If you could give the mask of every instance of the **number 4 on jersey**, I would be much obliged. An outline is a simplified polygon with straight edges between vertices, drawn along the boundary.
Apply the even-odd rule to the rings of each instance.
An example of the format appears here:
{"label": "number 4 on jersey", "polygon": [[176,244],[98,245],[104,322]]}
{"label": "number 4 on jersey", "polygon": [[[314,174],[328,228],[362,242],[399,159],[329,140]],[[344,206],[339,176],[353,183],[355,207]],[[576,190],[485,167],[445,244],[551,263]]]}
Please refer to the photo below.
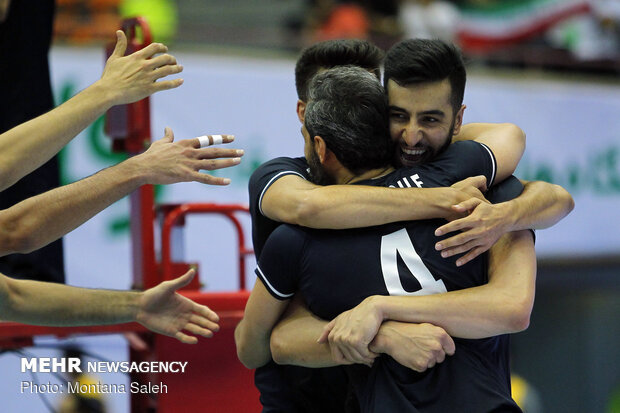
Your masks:
{"label": "number 4 on jersey", "polygon": [[[381,244],[381,263],[382,271],[386,287],[390,295],[427,295],[448,292],[442,280],[435,280],[433,276],[423,262],[421,258],[417,253],[405,228],[382,237]],[[418,282],[422,288],[412,292],[405,290],[399,274],[398,263],[398,256],[400,256],[410,273]]]}

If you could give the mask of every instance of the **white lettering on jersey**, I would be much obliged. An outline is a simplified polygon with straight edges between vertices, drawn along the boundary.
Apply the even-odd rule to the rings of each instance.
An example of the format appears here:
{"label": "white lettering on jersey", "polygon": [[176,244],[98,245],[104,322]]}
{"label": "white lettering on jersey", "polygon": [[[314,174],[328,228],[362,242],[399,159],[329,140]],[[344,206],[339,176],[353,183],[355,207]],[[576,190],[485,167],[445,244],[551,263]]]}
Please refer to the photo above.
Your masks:
{"label": "white lettering on jersey", "polygon": [[[397,183],[398,187],[403,188],[408,187],[406,188],[411,188],[412,186],[407,177],[403,177],[403,178],[397,181]],[[423,182],[420,178],[418,174],[414,174],[409,177],[418,188],[424,187],[423,186]],[[388,187],[395,188],[393,184]]]}
{"label": "white lettering on jersey", "polygon": [[[435,280],[433,276],[423,262],[421,258],[417,253],[405,228],[393,233],[383,236],[381,242],[381,264],[384,280],[387,290],[390,295],[427,295],[448,292],[442,280]],[[399,254],[409,270],[421,285],[421,289],[413,292],[409,292],[404,289],[400,280],[397,262],[397,255]]]}

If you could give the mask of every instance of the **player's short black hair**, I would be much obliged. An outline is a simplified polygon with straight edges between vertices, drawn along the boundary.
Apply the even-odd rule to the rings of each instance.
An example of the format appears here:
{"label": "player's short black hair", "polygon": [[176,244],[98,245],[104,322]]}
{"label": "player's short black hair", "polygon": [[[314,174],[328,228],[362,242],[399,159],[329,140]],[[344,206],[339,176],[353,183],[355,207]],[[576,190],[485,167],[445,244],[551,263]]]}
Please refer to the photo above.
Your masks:
{"label": "player's short black hair", "polygon": [[301,55],[297,61],[295,69],[295,81],[298,98],[306,103],[308,99],[308,85],[313,76],[322,68],[326,69],[338,66],[351,65],[361,67],[373,73],[380,80],[380,66],[384,56],[384,52],[379,48],[373,44],[365,40],[357,39],[343,39],[339,40],[330,40],[317,43],[306,48],[302,51]]}
{"label": "player's short black hair", "polygon": [[441,81],[448,78],[451,86],[451,103],[454,113],[458,112],[463,102],[466,79],[466,72],[462,54],[456,46],[437,39],[406,39],[393,46],[386,54],[384,72],[384,84],[386,88],[390,78],[399,85],[404,87],[414,84]]}
{"label": "player's short black hair", "polygon": [[314,76],[309,85],[309,98],[305,113],[305,125],[311,137],[320,136],[325,140],[327,146],[344,166],[356,175],[371,169],[389,165],[393,154],[393,144],[389,134],[388,113],[388,102],[383,88],[377,78],[364,69],[354,66],[340,66],[321,72]]}

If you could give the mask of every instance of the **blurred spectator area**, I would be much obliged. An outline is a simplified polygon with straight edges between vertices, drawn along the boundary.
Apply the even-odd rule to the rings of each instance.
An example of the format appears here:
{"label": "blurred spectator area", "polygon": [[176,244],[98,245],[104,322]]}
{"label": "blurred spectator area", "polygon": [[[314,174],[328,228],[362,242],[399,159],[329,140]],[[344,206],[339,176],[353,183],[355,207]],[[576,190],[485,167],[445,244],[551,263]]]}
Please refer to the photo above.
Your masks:
{"label": "blurred spectator area", "polygon": [[330,38],[365,37],[385,48],[404,37],[438,37],[458,43],[470,60],[493,67],[504,66],[618,75],[620,71],[620,0],[360,0],[356,1],[326,0],[173,0],[57,0],[56,41],[78,43],[100,42],[110,38],[122,18],[140,14],[149,19],[155,40],[195,47],[207,46],[230,50],[239,49],[297,51],[308,44]]}

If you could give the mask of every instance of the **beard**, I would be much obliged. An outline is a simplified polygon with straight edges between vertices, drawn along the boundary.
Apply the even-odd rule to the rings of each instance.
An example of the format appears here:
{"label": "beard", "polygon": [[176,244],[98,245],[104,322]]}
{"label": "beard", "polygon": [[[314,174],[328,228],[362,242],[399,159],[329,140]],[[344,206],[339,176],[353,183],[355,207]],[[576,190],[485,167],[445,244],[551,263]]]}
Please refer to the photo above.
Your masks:
{"label": "beard", "polygon": [[310,178],[311,182],[317,185],[322,185],[322,186],[335,184],[334,178],[329,175],[321,163],[316,153],[313,149],[307,161],[309,167],[310,173]]}
{"label": "beard", "polygon": [[443,144],[437,149],[427,145],[416,145],[416,149],[424,149],[424,153],[420,155],[411,155],[404,153],[401,147],[397,143],[394,158],[394,162],[397,167],[412,167],[418,165],[424,164],[431,161],[446,150],[452,142],[451,139],[453,135],[455,124],[455,120],[453,120]]}

